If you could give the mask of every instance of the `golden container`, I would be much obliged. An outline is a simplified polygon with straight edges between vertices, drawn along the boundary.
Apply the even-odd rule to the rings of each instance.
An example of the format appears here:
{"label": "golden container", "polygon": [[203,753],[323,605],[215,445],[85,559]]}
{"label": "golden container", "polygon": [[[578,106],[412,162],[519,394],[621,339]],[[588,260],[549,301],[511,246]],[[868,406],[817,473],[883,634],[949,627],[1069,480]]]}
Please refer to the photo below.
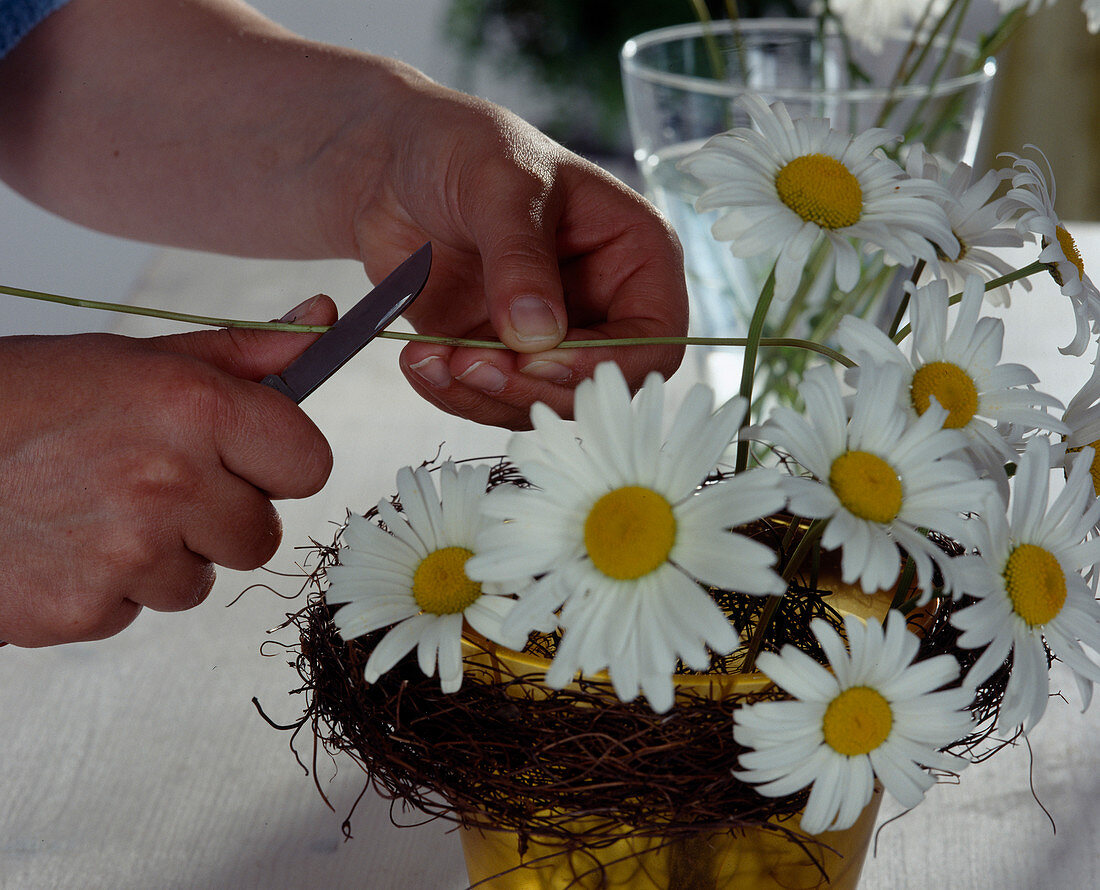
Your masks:
{"label": "golden container", "polygon": [[[883,795],[879,786],[855,825],[843,831],[824,832],[815,838],[822,846],[797,842],[785,834],[759,829],[716,833],[702,832],[689,838],[627,837],[596,849],[569,851],[550,842],[529,841],[524,854],[519,854],[518,837],[513,833],[470,828],[460,831],[470,883],[480,890],[665,890],[811,890],[815,888],[856,889]],[[783,827],[799,831],[796,819],[785,822]]]}
{"label": "golden container", "polygon": [[[882,788],[876,783],[874,795],[856,823],[847,830],[826,832],[808,840],[801,832],[797,817],[774,822],[777,829],[751,828],[715,832],[706,830],[690,836],[639,836],[624,825],[623,837],[573,851],[550,838],[529,837],[522,853],[519,835],[513,832],[471,827],[460,831],[470,884],[478,890],[734,890],[852,890],[856,889],[882,799]],[[549,662],[541,657],[512,651],[482,640],[464,643],[466,664],[474,663],[500,679],[546,671]],[[773,685],[763,673],[675,676],[677,696],[703,696],[722,699],[759,692]],[[891,603],[891,591],[867,597],[855,587],[830,579],[830,604],[840,612],[882,621]],[[593,827],[606,828],[606,820],[563,817],[561,822],[581,836]]]}

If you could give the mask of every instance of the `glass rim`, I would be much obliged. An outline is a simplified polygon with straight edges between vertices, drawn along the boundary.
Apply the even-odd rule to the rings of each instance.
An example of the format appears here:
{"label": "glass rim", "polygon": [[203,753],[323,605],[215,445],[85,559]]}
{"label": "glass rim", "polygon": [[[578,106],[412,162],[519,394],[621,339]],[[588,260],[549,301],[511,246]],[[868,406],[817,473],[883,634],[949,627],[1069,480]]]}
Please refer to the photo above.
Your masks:
{"label": "glass rim", "polygon": [[[620,52],[620,62],[624,75],[691,92],[730,97],[749,92],[745,86],[693,75],[664,71],[638,59],[639,52],[659,44],[704,36],[708,30],[723,37],[732,33],[761,33],[771,31],[784,31],[796,33],[817,33],[818,26],[815,20],[790,18],[760,18],[740,21],[723,20],[709,23],[695,22],[661,28],[641,33],[627,40]],[[972,73],[943,78],[931,90],[928,84],[913,84],[890,87],[856,87],[828,90],[829,96],[846,101],[879,101],[891,98],[937,96],[952,93],[969,86],[987,83],[994,77],[997,67],[995,58],[988,55]],[[772,100],[801,100],[821,94],[821,90],[798,88],[770,88],[765,92]],[[960,38],[955,40],[951,51],[979,59],[977,44]],[[933,45],[943,46],[948,39],[939,34],[933,40]],[[903,37],[895,36],[887,39],[908,39],[909,31]]]}

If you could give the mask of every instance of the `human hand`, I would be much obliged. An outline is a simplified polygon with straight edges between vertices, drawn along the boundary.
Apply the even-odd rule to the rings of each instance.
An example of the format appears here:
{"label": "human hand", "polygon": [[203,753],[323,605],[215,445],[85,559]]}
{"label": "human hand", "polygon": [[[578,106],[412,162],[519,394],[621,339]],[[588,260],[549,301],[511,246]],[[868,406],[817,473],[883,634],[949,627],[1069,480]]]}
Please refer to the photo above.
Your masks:
{"label": "human hand", "polygon": [[685,335],[687,324],[687,300],[681,253],[672,231],[648,202],[603,171],[567,151],[513,115],[493,105],[416,79],[402,100],[389,103],[398,111],[388,130],[392,149],[375,186],[363,194],[354,226],[369,276],[376,280],[427,239],[433,242],[433,270],[426,289],[406,316],[421,333],[503,341],[512,351],[448,347],[411,342],[400,356],[403,371],[419,394],[443,409],[481,422],[516,428],[528,426],[529,404],[542,400],[564,416],[571,415],[573,389],[600,361],[615,359],[634,389],[653,368],[669,377],[681,360],[683,347],[659,346],[549,350],[563,340]]}
{"label": "human hand", "polygon": [[[267,562],[280,543],[280,521],[270,499],[308,496],[322,488],[331,467],[331,453],[321,433],[291,400],[256,381],[283,370],[316,335],[216,330],[142,340],[103,335],[0,338],[0,367],[5,368],[5,411],[0,417],[0,626],[0,639],[26,647],[108,637],[128,626],[144,605],[162,612],[190,608],[205,599],[215,579],[212,564],[247,570]],[[331,300],[323,296],[300,306],[293,320],[306,324],[330,324],[337,314]]]}
{"label": "human hand", "polygon": [[680,249],[669,227],[644,199],[500,107],[442,87],[399,62],[300,39],[236,0],[180,3],[167,0],[75,0],[49,16],[0,65],[0,175],[33,201],[93,228],[144,240],[247,256],[360,258],[376,281],[429,239],[433,242],[433,274],[408,317],[421,333],[503,341],[512,351],[457,349],[413,343],[402,352],[401,366],[417,391],[441,408],[476,420],[511,427],[527,426],[529,404],[541,399],[565,417],[571,413],[573,388],[602,360],[616,359],[633,388],[654,368],[669,376],[683,355],[677,346],[547,351],[562,340],[685,334],[686,292]]}

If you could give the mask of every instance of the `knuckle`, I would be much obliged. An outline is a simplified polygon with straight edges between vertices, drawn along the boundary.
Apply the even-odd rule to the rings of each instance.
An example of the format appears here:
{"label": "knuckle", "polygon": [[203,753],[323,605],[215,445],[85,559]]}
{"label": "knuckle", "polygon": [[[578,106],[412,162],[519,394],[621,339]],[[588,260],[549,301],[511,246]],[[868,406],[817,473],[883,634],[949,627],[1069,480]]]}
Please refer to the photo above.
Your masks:
{"label": "knuckle", "polygon": [[57,591],[49,598],[48,605],[43,607],[45,621],[39,621],[41,626],[49,629],[41,638],[43,645],[103,639],[118,633],[134,620],[141,608],[137,603],[128,600],[119,595],[96,593],[83,588]]}
{"label": "knuckle", "polygon": [[132,501],[144,502],[161,499],[167,494],[177,495],[194,490],[197,486],[200,474],[191,454],[177,450],[143,450],[131,453],[126,463],[121,491]]}
{"label": "knuckle", "polygon": [[207,598],[213,587],[216,577],[215,569],[207,560],[196,559],[193,565],[177,573],[171,582],[167,582],[146,605],[157,611],[168,612],[183,611],[196,607]]}
{"label": "knuckle", "polygon": [[550,257],[548,242],[541,231],[511,231],[501,235],[493,261],[513,274],[536,276],[542,279],[546,274],[546,267],[553,262],[556,266],[556,258]]}
{"label": "knuckle", "polygon": [[162,422],[174,424],[205,425],[222,410],[223,396],[223,387],[214,367],[187,356],[167,354],[161,360],[156,374],[151,376],[147,391],[150,396],[147,407]]}
{"label": "knuckle", "polygon": [[157,536],[153,532],[154,522],[128,522],[121,525],[117,524],[102,529],[92,552],[88,554],[89,581],[94,589],[105,590],[125,589],[132,578],[142,576],[157,565],[167,555]]}
{"label": "knuckle", "polygon": [[269,501],[264,501],[261,508],[239,517],[239,527],[240,531],[230,567],[241,570],[251,570],[263,565],[274,556],[282,540],[282,524],[278,513]]}

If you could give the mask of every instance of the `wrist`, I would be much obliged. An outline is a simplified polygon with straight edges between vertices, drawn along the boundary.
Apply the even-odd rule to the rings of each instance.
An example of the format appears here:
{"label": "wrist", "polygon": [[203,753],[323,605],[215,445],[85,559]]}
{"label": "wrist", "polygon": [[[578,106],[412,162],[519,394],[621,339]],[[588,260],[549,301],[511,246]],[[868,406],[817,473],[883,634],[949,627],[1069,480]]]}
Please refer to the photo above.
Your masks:
{"label": "wrist", "polygon": [[344,100],[332,104],[346,113],[330,126],[331,135],[318,153],[315,165],[315,194],[319,199],[318,215],[324,236],[334,257],[362,260],[369,251],[369,230],[364,237],[363,219],[375,211],[391,207],[400,200],[395,193],[411,154],[415,128],[427,118],[416,109],[427,96],[443,89],[414,68],[391,59],[357,54],[351,64]]}

